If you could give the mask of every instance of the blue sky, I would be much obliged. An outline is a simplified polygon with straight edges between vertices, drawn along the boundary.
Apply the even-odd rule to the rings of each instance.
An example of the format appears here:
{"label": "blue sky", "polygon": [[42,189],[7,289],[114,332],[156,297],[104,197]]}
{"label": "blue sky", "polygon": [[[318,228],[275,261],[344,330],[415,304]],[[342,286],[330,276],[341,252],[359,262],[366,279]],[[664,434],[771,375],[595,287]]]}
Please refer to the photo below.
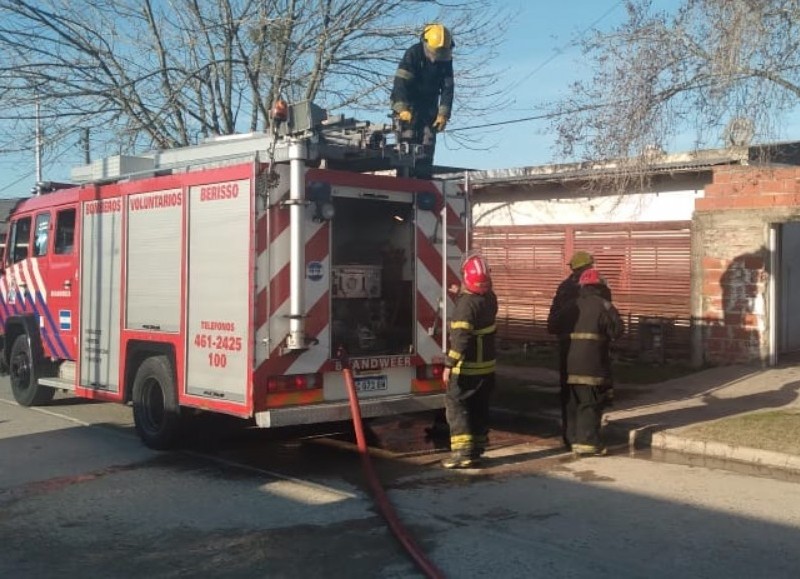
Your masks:
{"label": "blue sky", "polygon": [[[503,64],[509,68],[503,82],[512,85],[513,105],[496,112],[492,118],[471,123],[469,119],[459,119],[457,109],[451,122],[452,128],[527,118],[542,114],[540,106],[563,95],[573,81],[590,74],[581,61],[581,51],[576,45],[577,38],[589,34],[595,29],[607,30],[625,18],[624,2],[617,0],[569,0],[562,2],[498,2],[512,7],[520,15],[510,24],[506,41],[501,48]],[[533,120],[503,125],[482,135],[485,150],[473,151],[460,147],[450,139],[445,138],[437,147],[436,163],[479,169],[494,169],[538,165],[565,161],[555,158],[552,148],[554,140],[545,120]],[[655,5],[674,5],[672,1],[658,1]],[[459,66],[456,58],[454,66]]]}
{"label": "blue sky", "polygon": [[[493,112],[489,117],[480,119],[461,118],[456,107],[449,128],[469,127],[481,124],[507,121],[541,115],[540,105],[563,95],[572,81],[589,73],[581,63],[581,54],[575,43],[576,37],[587,34],[593,29],[606,30],[625,19],[624,2],[620,0],[569,0],[561,2],[547,2],[524,0],[496,0],[489,5],[510,7],[517,15],[509,25],[509,29],[499,49],[498,67],[504,71],[501,85],[513,87],[510,95],[513,104]],[[482,135],[481,150],[463,148],[445,134],[438,142],[436,159],[437,164],[483,169],[511,168],[569,161],[555,158],[552,148],[554,140],[543,120],[514,123],[476,133]],[[28,194],[34,181],[34,155],[32,147],[30,153],[19,155],[0,154],[0,197],[24,196]],[[44,166],[44,179],[69,181],[69,167],[82,163],[82,154],[77,146],[66,146],[59,163],[48,162]],[[671,8],[676,6],[675,0],[654,0],[656,8]],[[455,67],[459,65],[456,52]]]}
{"label": "blue sky", "polygon": [[[517,119],[537,115],[537,105],[558,96],[581,72],[578,65],[579,52],[572,43],[575,36],[595,26],[605,29],[624,18],[623,2],[619,0],[569,0],[565,2],[545,2],[525,0],[495,0],[495,5],[506,5],[517,13],[500,48],[499,68],[504,69],[503,84],[513,86],[513,105],[498,111],[487,118],[477,120],[479,124]],[[436,163],[483,169],[545,164],[554,161],[551,152],[552,138],[544,132],[544,122],[536,121],[506,125],[499,129],[481,132],[483,151],[464,149],[445,136],[437,147]],[[34,151],[32,146],[30,153],[14,155],[0,154],[0,197],[27,196],[35,179]],[[82,164],[82,154],[77,146],[66,146],[58,164],[44,160],[43,179],[68,182],[70,166]],[[476,125],[476,120],[460,118],[456,109],[449,127],[454,128]],[[457,55],[454,64],[458,66]]]}

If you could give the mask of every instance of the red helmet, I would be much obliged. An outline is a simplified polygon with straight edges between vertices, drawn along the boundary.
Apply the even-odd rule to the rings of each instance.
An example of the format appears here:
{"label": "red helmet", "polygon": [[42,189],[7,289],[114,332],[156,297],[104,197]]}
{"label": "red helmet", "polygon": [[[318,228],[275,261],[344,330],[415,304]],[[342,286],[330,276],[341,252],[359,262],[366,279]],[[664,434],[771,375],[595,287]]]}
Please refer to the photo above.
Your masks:
{"label": "red helmet", "polygon": [[462,266],[462,275],[465,288],[472,293],[480,294],[484,294],[490,290],[492,285],[489,266],[482,257],[476,255],[467,258]]}
{"label": "red helmet", "polygon": [[579,279],[579,283],[581,286],[588,285],[593,285],[600,284],[604,283],[602,278],[596,268],[590,268],[583,271]]}

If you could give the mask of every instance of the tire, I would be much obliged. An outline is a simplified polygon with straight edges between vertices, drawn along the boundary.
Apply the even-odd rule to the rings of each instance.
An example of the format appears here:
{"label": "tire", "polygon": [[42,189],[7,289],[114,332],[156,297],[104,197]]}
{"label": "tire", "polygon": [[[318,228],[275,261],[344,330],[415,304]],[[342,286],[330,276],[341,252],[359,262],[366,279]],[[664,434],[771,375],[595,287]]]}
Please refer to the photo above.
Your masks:
{"label": "tire", "polygon": [[25,333],[16,338],[12,346],[9,362],[9,373],[12,390],[16,402],[22,406],[27,407],[46,404],[51,401],[55,393],[55,389],[38,384],[38,373],[31,350],[29,336]]}
{"label": "tire", "polygon": [[175,447],[181,430],[180,410],[177,399],[177,392],[173,368],[167,356],[157,355],[146,358],[139,367],[134,378],[132,394],[133,412],[135,428],[143,443],[150,448],[158,450],[167,450]]}

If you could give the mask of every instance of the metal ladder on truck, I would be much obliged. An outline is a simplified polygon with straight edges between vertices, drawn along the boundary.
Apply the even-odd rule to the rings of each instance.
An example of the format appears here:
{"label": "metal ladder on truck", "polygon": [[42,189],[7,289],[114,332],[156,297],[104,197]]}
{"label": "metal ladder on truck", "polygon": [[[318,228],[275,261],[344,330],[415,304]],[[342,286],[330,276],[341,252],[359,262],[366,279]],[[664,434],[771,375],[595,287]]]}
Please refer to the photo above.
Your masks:
{"label": "metal ladder on truck", "polygon": [[[448,292],[447,279],[448,267],[459,273],[464,259],[471,251],[471,188],[469,171],[463,175],[463,192],[449,193],[448,187],[443,187],[443,205],[441,213],[441,239],[432,240],[441,244],[441,254],[445,257],[442,261],[442,292],[439,302],[439,320],[441,324],[442,346],[443,355],[447,352],[448,344],[448,322],[449,318],[448,305]],[[454,224],[450,223],[448,217],[448,199],[462,199],[464,203],[460,221]],[[464,252],[460,250],[457,242],[460,235],[464,235]]]}

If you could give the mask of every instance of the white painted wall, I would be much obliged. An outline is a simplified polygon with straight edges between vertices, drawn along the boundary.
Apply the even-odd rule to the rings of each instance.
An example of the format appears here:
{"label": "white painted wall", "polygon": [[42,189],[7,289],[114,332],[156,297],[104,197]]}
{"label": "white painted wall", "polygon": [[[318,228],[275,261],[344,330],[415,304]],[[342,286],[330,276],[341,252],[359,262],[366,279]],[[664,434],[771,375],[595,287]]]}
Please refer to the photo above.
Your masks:
{"label": "white painted wall", "polygon": [[476,202],[473,207],[474,226],[545,225],[676,221],[691,220],[695,200],[704,196],[704,191],[700,189],[671,192],[630,194],[624,196],[590,197],[519,201],[512,203]]}

